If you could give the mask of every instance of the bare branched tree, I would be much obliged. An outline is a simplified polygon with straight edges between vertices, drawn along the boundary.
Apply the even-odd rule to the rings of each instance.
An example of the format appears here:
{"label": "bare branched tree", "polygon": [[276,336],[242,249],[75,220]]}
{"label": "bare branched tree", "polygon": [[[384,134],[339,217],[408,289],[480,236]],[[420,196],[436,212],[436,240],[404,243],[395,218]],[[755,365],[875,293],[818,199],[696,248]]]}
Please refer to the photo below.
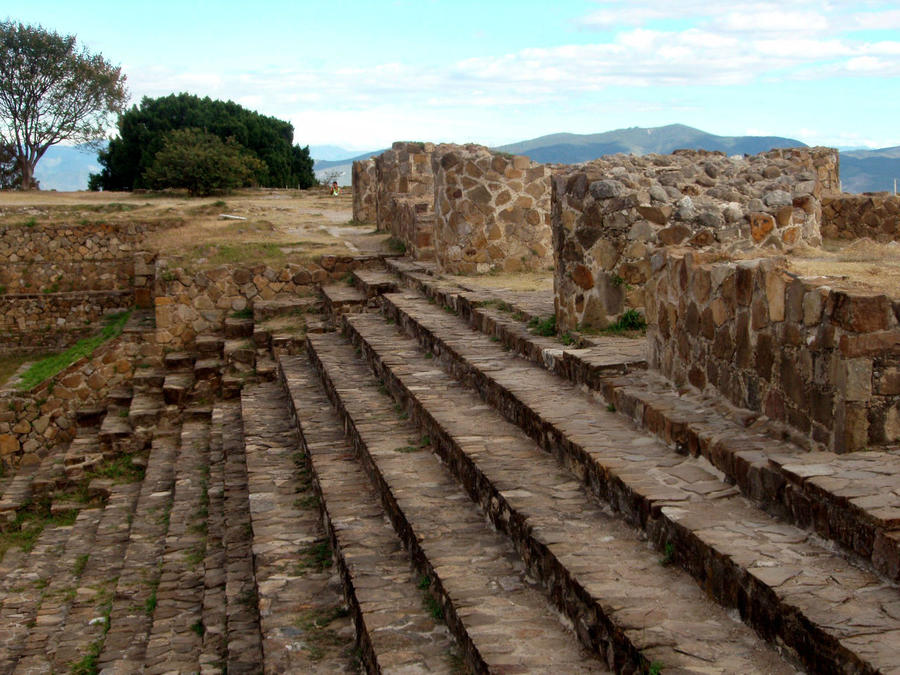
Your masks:
{"label": "bare branched tree", "polygon": [[75,35],[63,36],[40,27],[7,21],[0,23],[0,143],[13,149],[23,189],[34,187],[34,168],[50,146],[65,141],[76,143],[95,143],[104,139],[109,115],[123,112],[128,96],[121,67],[113,66],[100,55],[93,55],[77,45]]}

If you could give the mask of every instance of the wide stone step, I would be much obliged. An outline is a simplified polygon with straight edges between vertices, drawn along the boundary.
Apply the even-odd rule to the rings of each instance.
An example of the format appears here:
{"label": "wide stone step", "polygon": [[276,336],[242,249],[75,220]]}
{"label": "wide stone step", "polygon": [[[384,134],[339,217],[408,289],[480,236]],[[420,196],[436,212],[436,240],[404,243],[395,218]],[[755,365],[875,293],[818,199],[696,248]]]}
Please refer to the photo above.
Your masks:
{"label": "wide stone step", "polygon": [[579,645],[577,637],[563,625],[539,588],[529,578],[511,543],[484,523],[484,517],[429,448],[427,442],[396,408],[390,396],[380,391],[366,364],[357,358],[352,347],[334,334],[308,337],[311,356],[333,403],[338,409],[391,520],[429,584],[436,604],[462,647],[467,666],[475,672],[604,672],[607,665],[596,655],[589,654]]}
{"label": "wide stone step", "polygon": [[221,405],[217,404],[212,407],[210,422],[208,513],[206,531],[206,548],[204,562],[204,590],[202,614],[203,637],[200,660],[202,673],[223,673],[227,656],[227,609],[226,592],[225,511],[224,507],[225,485],[224,430],[223,426],[224,412]]}
{"label": "wide stone step", "polygon": [[[410,340],[375,317],[357,317],[351,322],[365,354],[373,360],[384,383],[410,406],[412,416],[420,420],[437,451],[459,476],[471,498],[484,506],[494,525],[507,533],[560,609],[578,628],[583,642],[601,653],[617,654],[616,667],[640,665],[643,659],[690,671],[714,663],[725,672],[793,672],[751,629],[735,624],[727,612],[712,603],[689,575],[673,566],[660,567],[661,555],[648,550],[645,539],[620,520],[608,514],[576,477],[475,395],[440,370]],[[640,590],[621,596],[620,587]]]}
{"label": "wide stone step", "polygon": [[740,609],[743,618],[763,635],[786,642],[812,670],[832,672],[886,668],[897,662],[885,645],[900,635],[900,629],[892,609],[900,599],[898,589],[817,543],[811,533],[768,516],[743,498],[731,496],[733,489],[710,464],[706,469],[693,458],[682,458],[659,442],[633,429],[621,415],[606,415],[594,397],[534,366],[500,350],[491,341],[445,313],[414,297],[384,296],[393,307],[395,320],[459,377],[475,385],[481,395],[549,451],[560,455],[595,493],[646,531],[660,548],[671,546],[672,559],[686,569],[723,605]]}
{"label": "wide stone step", "polygon": [[753,424],[757,416],[695,393],[677,391],[659,375],[648,373],[622,378],[611,378],[603,387],[604,394],[617,408],[669,444],[684,452],[705,457],[741,488],[743,493],[762,504],[766,510],[789,519],[800,526],[814,528],[819,535],[837,542],[853,553],[871,561],[876,569],[896,582],[900,582],[900,451],[892,450],[859,452],[841,455],[829,452],[807,452],[792,444],[774,438],[764,424]]}
{"label": "wide stone step", "polygon": [[197,353],[198,359],[208,359],[221,358],[225,340],[222,335],[210,334],[202,334],[195,337],[194,347]]}
{"label": "wide stone step", "polygon": [[362,292],[355,288],[346,284],[338,283],[332,284],[322,285],[320,291],[323,298],[326,313],[330,316],[336,316],[345,313],[362,311],[366,303],[366,297]]}
{"label": "wide stone step", "polygon": [[253,334],[254,322],[252,318],[236,317],[230,317],[225,319],[224,328],[224,335],[226,340],[241,339],[251,338]]}
{"label": "wide stone step", "polygon": [[244,389],[241,402],[256,580],[260,606],[267,609],[259,615],[266,672],[352,672],[353,665],[348,657],[354,646],[354,631],[340,591],[340,585],[331,569],[331,557],[319,519],[316,496],[311,487],[307,469],[298,456],[301,451],[296,427],[292,422],[288,400],[279,383],[266,383]]}
{"label": "wide stone step", "polygon": [[[96,532],[101,519],[102,509],[85,509],[80,511],[67,540],[64,551],[60,556],[52,575],[40,577],[40,585],[46,584],[41,590],[41,599],[39,609],[27,619],[22,613],[18,632],[21,639],[10,641],[19,650],[18,654],[7,652],[8,655],[17,659],[13,672],[20,674],[35,672],[49,672],[49,665],[46,655],[48,649],[52,649],[56,635],[66,621],[77,588],[93,548]],[[4,607],[4,617],[8,609]],[[17,612],[9,611],[10,615]]]}
{"label": "wide stone step", "polygon": [[130,532],[130,528],[141,485],[139,482],[114,484],[100,519],[93,545],[85,562],[65,620],[47,643],[42,656],[49,667],[49,672],[69,672],[92,662],[102,647],[104,637],[109,627],[109,615]]}
{"label": "wide stone step", "polygon": [[[225,522],[224,539],[226,579],[226,610],[227,622],[225,667],[228,673],[258,673],[264,670],[260,622],[259,590],[256,582],[253,560],[253,531],[251,523],[248,482],[240,401],[228,401],[221,404],[224,464],[224,502]],[[295,561],[285,561],[288,566]]]}
{"label": "wide stone step", "polygon": [[150,367],[141,368],[137,367],[134,372],[132,381],[135,393],[150,390],[159,390],[163,385],[166,373],[162,368]]}
{"label": "wide stone step", "polygon": [[196,380],[192,371],[186,372],[171,372],[166,375],[163,386],[163,396],[165,404],[172,405],[183,406],[187,400],[193,386]]}
{"label": "wide stone step", "polygon": [[255,366],[256,358],[256,348],[253,342],[247,339],[230,339],[226,341],[224,349],[224,355],[226,366],[239,372],[251,372]]}
{"label": "wide stone step", "polygon": [[178,371],[187,371],[192,369],[196,358],[196,354],[191,352],[183,351],[176,351],[165,354],[164,359],[164,365],[167,372]]}
{"label": "wide stone step", "polygon": [[32,495],[32,484],[34,476],[39,469],[39,465],[30,465],[19,468],[12,480],[6,485],[0,502],[0,524],[0,529],[7,529],[8,525],[15,520],[17,510],[27,504]]}
{"label": "wide stone step", "polygon": [[154,427],[159,421],[161,416],[165,410],[165,401],[161,390],[154,390],[139,392],[135,394],[128,411],[127,420],[135,430],[139,427]]}
{"label": "wide stone step", "polygon": [[163,554],[174,485],[174,470],[178,451],[176,438],[171,434],[155,436],[151,445],[144,479],[142,483],[129,538],[110,613],[110,629],[106,636],[97,662],[101,669],[110,668],[111,672],[136,672],[142,664],[153,612],[156,604],[160,570],[157,562]]}
{"label": "wide stone step", "polygon": [[210,433],[209,422],[193,422],[183,423],[180,436],[180,447],[174,467],[175,482],[163,554],[159,561],[159,580],[145,652],[143,658],[143,673],[199,672],[203,630],[202,615],[205,570],[204,565],[209,472],[208,459]]}
{"label": "wide stone step", "polygon": [[388,271],[369,269],[356,269],[353,274],[355,285],[364,293],[367,298],[372,298],[383,293],[396,291],[399,280],[396,275]]}
{"label": "wide stone step", "polygon": [[356,623],[363,659],[370,672],[410,669],[420,672],[453,672],[453,663],[459,659],[458,649],[446,626],[430,615],[424,604],[423,590],[398,537],[385,524],[387,518],[378,496],[359,463],[355,452],[345,439],[342,425],[305,358],[283,357],[279,360],[283,385],[289,390],[292,413],[301,432],[306,459],[315,475],[315,485],[345,588],[345,593]]}
{"label": "wide stone step", "polygon": [[256,323],[260,323],[276,317],[294,314],[303,314],[316,311],[321,307],[321,301],[315,297],[301,297],[294,296],[265,300],[255,300],[253,306],[253,318]]}

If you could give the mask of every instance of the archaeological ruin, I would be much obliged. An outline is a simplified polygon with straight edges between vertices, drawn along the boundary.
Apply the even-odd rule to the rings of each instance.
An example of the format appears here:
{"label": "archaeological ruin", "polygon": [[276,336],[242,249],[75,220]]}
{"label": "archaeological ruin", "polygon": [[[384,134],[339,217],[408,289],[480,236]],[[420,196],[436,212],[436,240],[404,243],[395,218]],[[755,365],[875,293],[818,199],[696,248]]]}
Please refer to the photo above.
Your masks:
{"label": "archaeological ruin", "polygon": [[[385,249],[300,257],[281,251],[277,260],[188,267],[149,246],[149,234],[168,223],[34,222],[0,226],[0,354],[57,351],[87,337],[98,342],[61,370],[32,383],[23,367],[0,391],[0,661],[2,672],[183,673],[457,673],[900,673],[900,292],[877,274],[900,248],[900,200],[892,194],[842,194],[838,152],[828,148],[779,149],[749,157],[686,149],[669,155],[611,155],[580,165],[545,165],[475,145],[399,142],[377,157],[353,164],[352,220],[385,233]],[[845,250],[859,251],[853,272],[823,270]],[[521,278],[548,280],[544,290],[514,283]]]}

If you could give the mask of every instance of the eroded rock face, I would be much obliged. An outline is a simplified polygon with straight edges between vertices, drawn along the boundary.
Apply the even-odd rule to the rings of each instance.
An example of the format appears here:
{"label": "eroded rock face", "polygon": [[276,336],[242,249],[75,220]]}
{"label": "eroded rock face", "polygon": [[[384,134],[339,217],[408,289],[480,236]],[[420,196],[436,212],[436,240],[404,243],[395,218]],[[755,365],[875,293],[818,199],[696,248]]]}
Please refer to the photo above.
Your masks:
{"label": "eroded rock face", "polygon": [[702,255],[690,253],[666,253],[646,287],[649,348],[649,364],[680,385],[713,388],[736,405],[756,411],[785,426],[807,445],[844,452],[898,442],[900,434],[896,421],[900,412],[900,379],[896,365],[900,336],[896,304],[884,295],[845,291],[827,287],[824,279],[799,279],[785,273],[780,258],[704,264]]}
{"label": "eroded rock face", "polygon": [[[555,253],[555,283],[559,325],[563,331],[590,324],[600,328],[627,308],[645,308],[645,285],[655,269],[654,252],[670,247],[688,247],[700,250],[716,250],[726,256],[760,247],[782,250],[801,244],[821,244],[821,193],[837,187],[838,152],[827,148],[800,148],[773,151],[750,157],[728,157],[721,153],[698,151],[677,151],[671,155],[614,155],[557,172],[552,181],[551,219]],[[584,279],[583,267],[593,275],[594,287],[586,288],[574,278]],[[610,286],[621,289],[621,293],[609,293]],[[584,310],[591,308],[589,321]]]}

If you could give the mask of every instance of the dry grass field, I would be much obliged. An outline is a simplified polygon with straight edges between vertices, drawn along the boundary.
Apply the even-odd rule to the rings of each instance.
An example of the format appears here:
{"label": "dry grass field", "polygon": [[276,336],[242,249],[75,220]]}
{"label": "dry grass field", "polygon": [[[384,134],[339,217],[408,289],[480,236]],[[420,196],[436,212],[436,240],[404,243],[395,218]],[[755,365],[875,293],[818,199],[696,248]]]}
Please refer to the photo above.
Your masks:
{"label": "dry grass field", "polygon": [[278,263],[326,254],[352,254],[387,251],[387,234],[374,232],[374,225],[352,223],[352,198],[349,190],[334,198],[323,189],[300,190],[276,190],[260,189],[240,191],[223,197],[190,198],[182,194],[157,193],[25,192],[0,192],[0,225],[77,224],[95,223],[164,222],[172,225],[151,235],[147,240],[147,247],[160,251],[172,265],[200,268],[231,262],[257,262]]}

